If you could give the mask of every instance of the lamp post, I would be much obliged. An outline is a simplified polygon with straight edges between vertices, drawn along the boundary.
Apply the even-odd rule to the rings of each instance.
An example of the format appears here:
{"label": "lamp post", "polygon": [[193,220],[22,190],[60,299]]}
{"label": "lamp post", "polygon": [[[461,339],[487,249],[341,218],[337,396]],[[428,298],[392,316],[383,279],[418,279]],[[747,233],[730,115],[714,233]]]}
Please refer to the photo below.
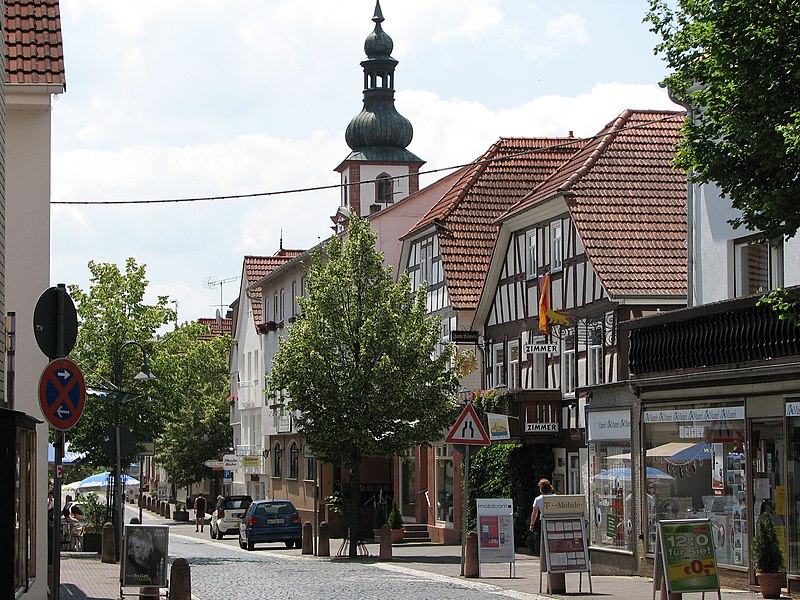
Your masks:
{"label": "lamp post", "polygon": [[122,481],[120,431],[120,407],[124,399],[131,399],[130,395],[122,391],[122,374],[123,368],[122,353],[125,348],[132,345],[138,346],[142,353],[142,362],[139,373],[133,377],[134,381],[147,381],[155,379],[148,366],[144,346],[139,342],[132,339],[123,343],[117,351],[114,362],[114,384],[116,388],[114,399],[115,458],[114,477],[114,495],[113,516],[115,528],[115,553],[118,561],[120,557],[120,551],[123,532],[124,517],[122,499]]}

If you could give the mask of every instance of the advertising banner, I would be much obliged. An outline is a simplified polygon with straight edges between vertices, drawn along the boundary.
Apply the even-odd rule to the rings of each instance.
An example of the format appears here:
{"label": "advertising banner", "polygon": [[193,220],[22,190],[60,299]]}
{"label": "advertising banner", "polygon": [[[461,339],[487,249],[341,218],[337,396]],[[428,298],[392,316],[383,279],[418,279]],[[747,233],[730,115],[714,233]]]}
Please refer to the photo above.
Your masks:
{"label": "advertising banner", "polygon": [[720,587],[711,522],[707,519],[659,521],[657,525],[658,544],[656,548],[654,586],[654,591],[660,589],[662,580],[666,580],[666,588],[668,593],[719,591]]}
{"label": "advertising banner", "polygon": [[509,499],[476,499],[478,530],[478,545],[479,563],[515,563],[513,519],[513,501]]}
{"label": "advertising banner", "polygon": [[167,578],[167,565],[169,526],[134,525],[125,525],[120,573],[121,586],[137,586],[168,587]]}
{"label": "advertising banner", "polygon": [[546,556],[546,572],[551,573],[565,573],[588,572],[590,568],[588,549],[585,532],[585,521],[583,515],[568,517],[544,517],[542,531]]}

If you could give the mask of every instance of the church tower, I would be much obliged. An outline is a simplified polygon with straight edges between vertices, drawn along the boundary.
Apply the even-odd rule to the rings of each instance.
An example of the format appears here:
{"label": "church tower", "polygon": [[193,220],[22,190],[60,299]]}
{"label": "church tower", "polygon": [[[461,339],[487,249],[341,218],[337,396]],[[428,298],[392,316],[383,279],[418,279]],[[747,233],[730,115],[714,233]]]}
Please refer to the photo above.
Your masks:
{"label": "church tower", "polygon": [[352,151],[335,170],[340,173],[342,186],[340,208],[332,218],[336,232],[345,227],[351,210],[363,217],[379,210],[419,190],[419,169],[425,162],[406,149],[413,137],[412,124],[397,112],[394,103],[394,72],[398,61],[391,56],[393,41],[382,29],[381,24],[384,20],[378,0],[372,20],[375,24],[374,30],[366,39],[364,46],[367,59],[361,62],[364,73],[363,108],[351,121],[346,130],[346,142]]}

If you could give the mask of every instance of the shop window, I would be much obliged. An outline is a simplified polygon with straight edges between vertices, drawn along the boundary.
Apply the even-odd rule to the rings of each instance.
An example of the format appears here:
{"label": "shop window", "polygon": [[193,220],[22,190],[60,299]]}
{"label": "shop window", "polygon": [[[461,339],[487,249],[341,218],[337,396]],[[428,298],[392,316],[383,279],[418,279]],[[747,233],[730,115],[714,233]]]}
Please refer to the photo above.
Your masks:
{"label": "shop window", "polygon": [[452,449],[452,445],[448,444],[439,444],[435,446],[436,461],[435,474],[436,520],[450,526],[454,524],[454,471]]}
{"label": "shop window", "polygon": [[634,500],[631,463],[631,440],[594,441],[589,445],[590,463],[593,468],[590,483],[592,501],[591,505],[590,543],[595,546],[613,548],[630,551],[634,549],[636,513],[636,504]]}
{"label": "shop window", "polygon": [[495,344],[492,351],[493,365],[493,373],[492,384],[494,388],[502,384],[506,384],[506,369],[505,348],[504,344]]}
{"label": "shop window", "polygon": [[[676,519],[709,518],[713,529],[717,560],[720,564],[749,567],[749,522],[747,516],[744,405],[695,404],[691,405],[670,405],[644,411],[643,419],[644,461],[646,481],[646,548],[649,553],[655,552],[655,523],[660,520]],[[769,494],[769,484],[761,490]]]}
{"label": "shop window", "polygon": [[751,295],[766,292],[782,285],[783,281],[783,268],[782,245],[781,241],[776,244],[751,239],[749,240],[739,240],[734,243],[734,284],[736,297]]}
{"label": "shop window", "polygon": [[525,251],[526,249],[525,260],[526,278],[531,279],[536,278],[538,269],[537,259],[536,230],[534,229],[525,233]]}
{"label": "shop window", "polygon": [[300,450],[296,442],[292,442],[290,447],[289,458],[289,464],[288,479],[299,479],[299,462]]}

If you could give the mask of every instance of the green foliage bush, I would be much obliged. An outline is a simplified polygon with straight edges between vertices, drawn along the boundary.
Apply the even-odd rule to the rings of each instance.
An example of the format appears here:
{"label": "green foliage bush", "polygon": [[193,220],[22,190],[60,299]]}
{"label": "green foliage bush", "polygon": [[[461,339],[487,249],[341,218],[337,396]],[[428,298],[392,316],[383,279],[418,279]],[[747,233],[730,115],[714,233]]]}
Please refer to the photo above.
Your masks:
{"label": "green foliage bush", "polygon": [[396,498],[393,502],[391,510],[387,518],[386,523],[390,529],[398,529],[402,528],[403,524],[403,519]]}
{"label": "green foliage bush", "polygon": [[772,518],[770,510],[766,510],[759,518],[752,544],[753,561],[756,571],[764,573],[777,573],[782,571],[784,564],[784,559],[783,554],[780,548],[776,531]]}

